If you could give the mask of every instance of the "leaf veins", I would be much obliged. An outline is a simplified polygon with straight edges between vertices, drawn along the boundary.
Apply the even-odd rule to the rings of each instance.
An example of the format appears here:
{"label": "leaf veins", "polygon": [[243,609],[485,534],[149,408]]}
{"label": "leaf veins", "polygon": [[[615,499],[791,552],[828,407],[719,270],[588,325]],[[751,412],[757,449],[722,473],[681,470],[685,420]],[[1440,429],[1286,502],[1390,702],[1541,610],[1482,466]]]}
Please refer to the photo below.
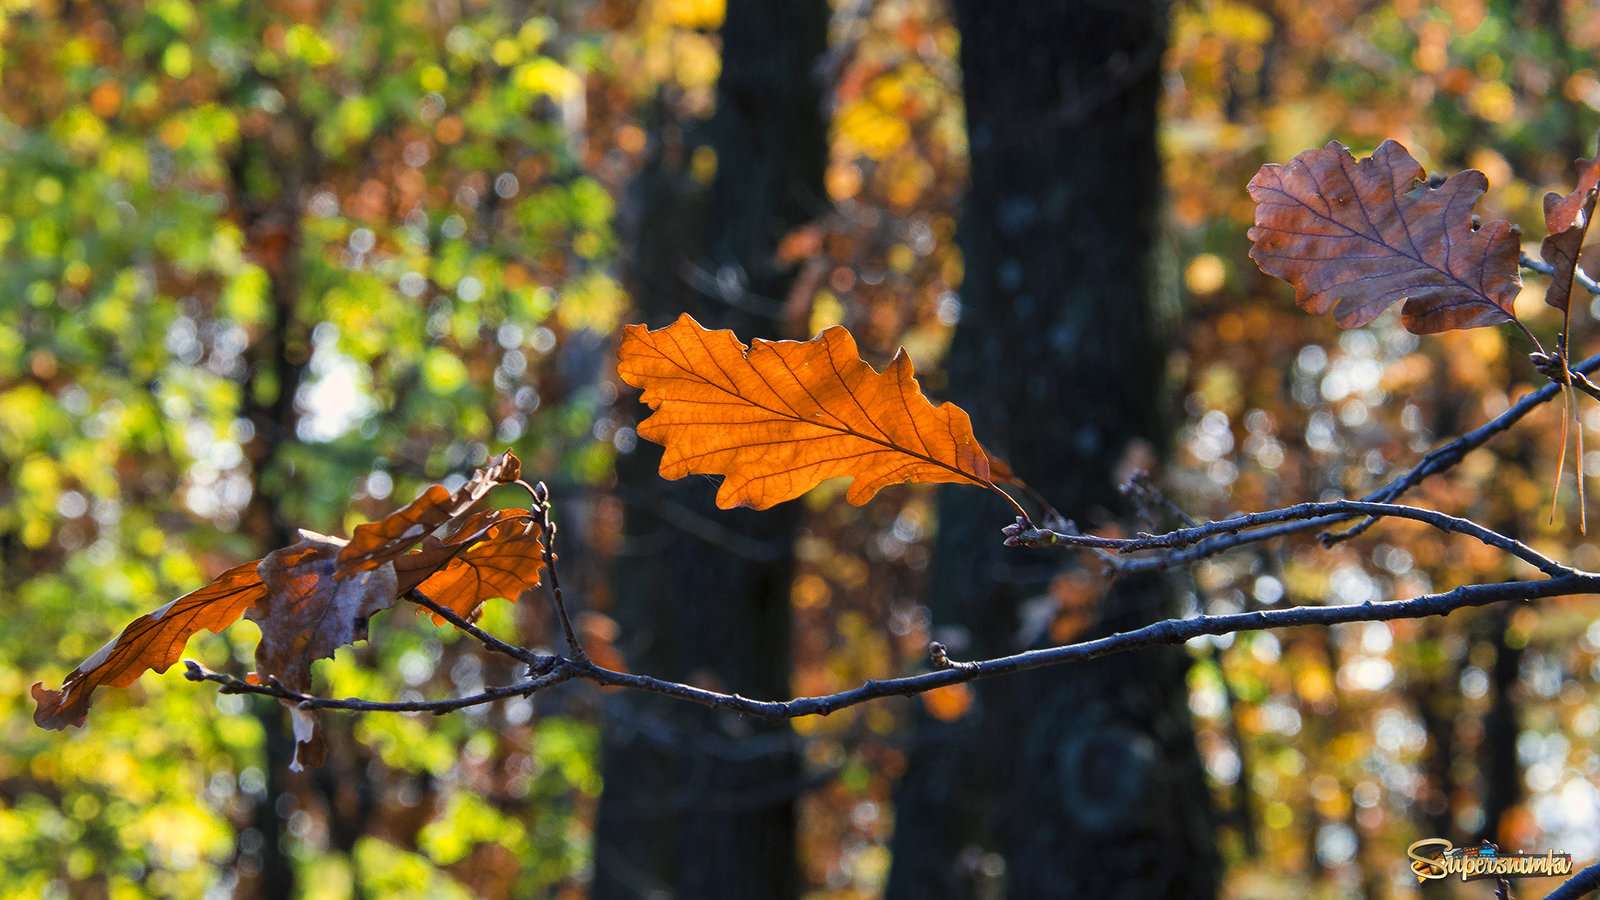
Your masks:
{"label": "leaf veins", "polygon": [[[479,513],[464,520],[447,538],[428,536],[417,551],[394,560],[400,595],[414,588],[467,620],[475,620],[484,600],[499,597],[514,602],[523,591],[538,587],[543,563],[539,525],[527,510],[498,510]],[[436,625],[446,621],[435,614]]]}
{"label": "leaf veins", "polygon": [[967,413],[952,404],[933,405],[920,393],[911,361],[902,349],[881,374],[860,358],[854,339],[843,327],[833,327],[807,342],[755,340],[748,348],[729,330],[709,331],[685,314],[672,325],[652,332],[642,325],[628,326],[619,353],[619,372],[624,381],[645,391],[640,399],[655,411],[638,427],[638,435],[666,446],[659,473],[672,480],[691,474],[725,475],[716,499],[720,507],[750,506],[759,510],[798,496],[829,477],[852,476],[846,499],[855,506],[864,503],[886,485],[903,482],[965,482],[999,490],[993,482],[1004,476],[975,438]]}
{"label": "leaf veins", "polygon": [[[316,659],[331,658],[339,647],[366,638],[369,617],[392,605],[398,593],[396,572],[392,562],[339,578],[340,556],[348,541],[302,530],[300,542],[267,555],[257,570],[268,591],[245,615],[260,625],[261,639],[256,651],[257,673],[261,679],[274,678],[290,690],[305,692],[311,688],[310,666]],[[293,714],[296,748],[293,768],[298,769],[306,762],[320,766],[324,749],[314,712],[288,704]]]}
{"label": "leaf veins", "polygon": [[100,685],[122,689],[134,683],[145,670],[163,672],[178,660],[188,639],[202,629],[220,633],[266,594],[267,589],[256,572],[258,560],[228,569],[208,585],[176,599],[130,623],[125,629],[67,676],[61,690],[47,689],[39,682],[30,689],[37,704],[33,719],[37,725],[52,730],[84,725],[92,693]]}
{"label": "leaf veins", "polygon": [[349,542],[340,553],[341,576],[371,569],[405,554],[429,533],[467,511],[497,485],[515,482],[520,476],[522,464],[514,454],[508,452],[494,458],[456,491],[452,492],[437,484],[431,486],[411,504],[377,521],[356,526]]}
{"label": "leaf veins", "polygon": [[1406,330],[1422,334],[1515,321],[1511,306],[1521,287],[1518,234],[1510,224],[1496,221],[1474,228],[1472,207],[1488,186],[1483,173],[1468,169],[1435,185],[1424,180],[1425,172],[1403,146],[1391,140],[1380,145],[1371,156],[1358,161],[1339,143],[1301,153],[1286,165],[1265,164],[1247,187],[1257,205],[1255,223],[1247,235],[1255,242],[1250,254],[1263,271],[1293,284],[1298,305],[1315,315],[1332,311],[1337,325],[1348,328],[1367,324],[1395,302],[1404,300],[1400,316]]}
{"label": "leaf veins", "polygon": [[[139,618],[67,676],[60,691],[33,684],[36,724],[51,729],[84,725],[92,694],[98,686],[128,687],[146,670],[164,671],[179,658],[188,639],[202,629],[219,632],[244,615],[259,624],[262,638],[256,653],[258,679],[272,679],[291,690],[305,693],[310,687],[312,662],[332,656],[338,647],[366,638],[368,619],[413,588],[470,619],[485,600],[497,597],[515,600],[522,591],[538,585],[543,553],[538,522],[526,508],[465,514],[495,486],[518,480],[521,463],[509,452],[495,458],[455,492],[433,484],[413,503],[378,521],[357,527],[350,541],[303,531],[299,542],[256,561],[229,569],[208,585]],[[296,742],[295,766],[319,763],[324,748],[314,713],[291,706]],[[454,525],[445,538],[433,532]]]}

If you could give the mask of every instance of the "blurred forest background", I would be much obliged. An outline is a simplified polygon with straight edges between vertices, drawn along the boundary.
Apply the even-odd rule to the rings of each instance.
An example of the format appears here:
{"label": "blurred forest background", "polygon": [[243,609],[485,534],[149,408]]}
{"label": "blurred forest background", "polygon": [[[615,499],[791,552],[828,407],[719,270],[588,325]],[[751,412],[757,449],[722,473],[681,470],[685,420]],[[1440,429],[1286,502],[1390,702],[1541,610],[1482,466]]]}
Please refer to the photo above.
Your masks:
{"label": "blurred forest background", "polygon": [[[1418,340],[1387,318],[1348,333],[1305,315],[1248,260],[1246,183],[1259,166],[1336,139],[1363,153],[1394,137],[1433,170],[1486,172],[1485,212],[1538,233],[1543,192],[1566,191],[1600,121],[1600,9],[1585,0],[1195,0],[1143,5],[1142,45],[1081,39],[1048,52],[1097,54],[1106,76],[1067,86],[1087,106],[1005,128],[1006,100],[971,111],[984,139],[970,141],[960,51],[1015,11],[1006,3],[683,0],[386,0],[145,0],[125,3],[0,1],[0,611],[0,898],[877,897],[893,893],[898,789],[905,834],[947,812],[911,776],[919,751],[1001,696],[957,689],[770,727],[616,697],[581,684],[441,718],[329,715],[329,765],[291,775],[284,712],[271,700],[218,695],[171,672],[101,696],[87,728],[57,735],[33,726],[29,684],[53,685],[127,621],[308,529],[341,535],[509,446],[553,489],[567,592],[592,653],[635,670],[759,696],[823,693],[924,668],[930,638],[957,645],[928,574],[977,545],[948,541],[955,523],[994,543],[1005,514],[939,521],[939,491],[899,487],[856,509],[827,487],[760,517],[713,519],[705,478],[663,488],[611,363],[617,326],[687,311],[745,337],[798,338],[844,323],[878,365],[904,345],[934,397],[961,396],[958,325],[978,326],[969,292],[1034,277],[957,247],[970,171],[992,146],[1033,148],[1035,162],[1141,166],[1111,143],[1061,139],[1148,84],[1164,181],[1135,278],[1157,295],[1169,355],[1131,356],[1116,373],[1166,397],[1171,435],[1143,453],[1161,490],[1196,518],[1365,492],[1444,439],[1491,418],[1538,381],[1515,334],[1488,328]],[[1419,896],[1403,851],[1424,836],[1600,857],[1600,608],[1570,599],[1458,612],[1447,619],[1270,632],[1192,643],[1175,669],[1211,803],[1187,801],[1217,850],[1196,849],[1197,885],[1216,867],[1226,897]],[[1169,579],[1179,609],[1211,611],[1391,599],[1515,573],[1508,561],[1480,546],[1392,522],[1327,552],[1308,539],[1215,558]],[[1551,521],[1561,415],[1550,408],[1415,493],[1415,503],[1478,519],[1584,568],[1600,569],[1600,550],[1578,533],[1571,477]],[[373,639],[317,667],[327,695],[441,698],[513,675],[447,629],[397,610],[373,622]],[[1012,646],[1070,640],[1095,626],[1105,585],[1094,569],[1053,569],[1042,590],[1015,598]],[[999,896],[1033,864],[1002,836],[944,836],[946,876],[968,896]],[[484,626],[533,647],[556,645],[543,604],[490,603]],[[186,653],[221,671],[248,671],[253,641],[203,634]],[[1534,276],[1517,314],[1542,334],[1561,326]],[[1578,357],[1595,347],[1592,316],[1574,316]],[[1583,405],[1588,446],[1600,448],[1600,408]],[[1097,5],[1032,3],[1068,20]],[[982,764],[943,773],[945,783],[986,778]],[[1110,234],[1083,216],[1060,234]],[[1040,58],[1017,52],[1019,87]],[[733,551],[701,559],[684,542]],[[1032,690],[1074,677],[1053,669]]]}

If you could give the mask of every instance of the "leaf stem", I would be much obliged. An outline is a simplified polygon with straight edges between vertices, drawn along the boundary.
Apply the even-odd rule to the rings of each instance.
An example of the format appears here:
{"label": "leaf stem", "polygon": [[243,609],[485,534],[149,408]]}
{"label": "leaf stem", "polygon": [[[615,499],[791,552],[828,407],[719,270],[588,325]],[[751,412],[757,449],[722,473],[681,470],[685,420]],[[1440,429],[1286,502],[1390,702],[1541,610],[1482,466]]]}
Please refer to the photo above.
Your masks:
{"label": "leaf stem", "polygon": [[[1027,512],[1012,495],[991,481],[985,481],[983,484],[1006,499],[1012,506],[1022,520],[1032,522]],[[1045,503],[1046,507],[1049,508],[1049,504]]]}

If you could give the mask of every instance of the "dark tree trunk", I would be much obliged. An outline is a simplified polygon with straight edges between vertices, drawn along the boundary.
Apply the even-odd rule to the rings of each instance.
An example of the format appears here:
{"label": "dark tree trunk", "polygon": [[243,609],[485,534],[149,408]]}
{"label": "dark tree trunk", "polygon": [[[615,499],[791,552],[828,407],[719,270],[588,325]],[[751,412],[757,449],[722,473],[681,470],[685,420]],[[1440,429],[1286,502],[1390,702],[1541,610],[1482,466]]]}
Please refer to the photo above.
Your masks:
{"label": "dark tree trunk", "polygon": [[[303,235],[300,218],[310,153],[309,126],[297,116],[285,115],[276,121],[266,137],[245,140],[232,162],[231,181],[251,250],[269,277],[270,317],[267,326],[246,351],[247,370],[240,413],[252,425],[254,436],[245,449],[251,463],[252,495],[241,516],[241,532],[252,536],[261,555],[294,542],[294,527],[280,514],[277,499],[267,487],[272,479],[281,477],[282,449],[295,439],[297,417],[293,398],[304,376],[307,359],[304,345],[310,328],[296,314],[303,285],[301,262]],[[287,714],[278,702],[257,697],[249,706],[264,730],[265,791],[253,804],[251,827],[261,836],[255,896],[263,900],[286,900],[298,894],[297,876],[286,842],[284,798],[294,799],[287,769],[294,756],[294,741],[288,738]]]}
{"label": "dark tree trunk", "polygon": [[[654,134],[649,167],[634,186],[635,248],[632,276],[636,302],[653,328],[687,311],[708,327],[731,327],[744,339],[774,336],[776,299],[785,295],[789,276],[772,268],[776,244],[786,232],[819,214],[827,133],[815,67],[826,46],[827,5],[819,0],[776,3],[736,0],[728,4],[717,109],[706,145],[716,154],[717,176],[703,197],[687,172],[694,141],[668,126]],[[794,801],[803,777],[794,737],[788,723],[762,723],[653,698],[616,696],[608,699],[603,791],[596,829],[594,897],[783,898],[798,896]],[[799,509],[794,503],[765,512],[716,510],[713,487],[700,478],[668,483],[657,475],[661,449],[644,442],[619,461],[620,492],[625,504],[624,538],[612,584],[628,663],[636,671],[766,698],[789,695],[791,550]]]}
{"label": "dark tree trunk", "polygon": [[1523,773],[1517,757],[1516,743],[1520,733],[1519,703],[1517,698],[1523,652],[1522,646],[1508,643],[1507,636],[1515,606],[1506,605],[1493,612],[1489,620],[1493,632],[1491,641],[1495,654],[1490,674],[1491,703],[1483,721],[1483,736],[1479,751],[1479,768],[1483,775],[1483,823],[1474,841],[1490,840],[1499,843],[1507,839],[1504,828],[1506,815],[1522,800]]}
{"label": "dark tree trunk", "polygon": [[[966,271],[962,318],[948,361],[949,397],[972,412],[978,435],[1067,516],[1087,525],[1125,514],[1116,483],[1127,461],[1158,451],[1167,428],[1161,402],[1165,365],[1153,272],[1160,175],[1154,132],[1165,27],[1165,4],[956,0],[973,174],[960,231]],[[923,722],[898,794],[889,897],[1202,898],[1214,894],[1218,875],[1208,793],[1194,746],[1184,678],[1188,660],[1182,649],[1160,649],[981,683],[973,710],[955,723]],[[1030,633],[1020,612],[1069,564],[1062,555],[1002,549],[997,532],[1013,515],[980,491],[943,492],[929,598],[937,634],[959,659],[1004,654],[1049,637]],[[1113,585],[1099,605],[1095,633],[1128,630],[1172,611],[1171,593],[1159,579],[1129,579]]]}

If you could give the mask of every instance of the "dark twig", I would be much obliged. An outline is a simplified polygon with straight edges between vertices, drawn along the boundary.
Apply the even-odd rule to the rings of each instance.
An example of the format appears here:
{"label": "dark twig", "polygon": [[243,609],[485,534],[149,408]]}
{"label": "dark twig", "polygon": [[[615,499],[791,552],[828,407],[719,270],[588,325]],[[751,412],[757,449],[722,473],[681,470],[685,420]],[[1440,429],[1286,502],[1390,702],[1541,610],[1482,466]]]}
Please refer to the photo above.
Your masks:
{"label": "dark twig", "polygon": [[1537,371],[1557,384],[1568,383],[1597,399],[1600,399],[1600,387],[1596,385],[1582,373],[1564,367],[1562,357],[1558,354],[1533,353],[1530,357]]}
{"label": "dark twig", "polygon": [[532,487],[536,510],[539,514],[543,540],[543,558],[545,570],[545,581],[566,642],[574,660],[580,664],[587,664],[589,659],[577,636],[564,602],[556,566],[558,557],[554,550],[556,527],[550,517],[551,506],[548,489],[542,480]]}
{"label": "dark twig", "polygon": [[[1007,545],[1035,546],[1066,545],[1110,550],[1126,554],[1140,551],[1190,548],[1210,538],[1215,551],[1258,541],[1276,535],[1260,527],[1305,520],[1324,522],[1359,516],[1403,518],[1423,522],[1443,532],[1464,534],[1519,558],[1551,577],[1574,573],[1573,569],[1547,557],[1523,543],[1470,520],[1412,506],[1362,501],[1341,500],[1325,502],[1309,502],[1266,512],[1246,514],[1158,535],[1142,534],[1133,538],[1109,538],[1043,530],[1021,521],[1004,529]],[[1166,554],[1155,558],[1166,560]]]}
{"label": "dark twig", "polygon": [[[1413,468],[1362,499],[1380,502],[1391,502],[1430,476],[1445,471],[1459,463],[1467,453],[1487,443],[1489,439],[1509,429],[1536,408],[1553,399],[1561,392],[1563,385],[1551,382],[1524,396],[1504,412],[1490,421],[1431,451]],[[1600,368],[1600,353],[1567,368],[1575,379]],[[1325,544],[1355,537],[1375,523],[1375,519],[1368,518],[1350,529],[1324,539]]]}
{"label": "dark twig", "polygon": [[1327,626],[1341,623],[1421,618],[1497,602],[1600,592],[1600,574],[1576,573],[1537,581],[1518,581],[1462,586],[1446,592],[1399,601],[1340,606],[1296,607],[1162,621],[1142,628],[1076,644],[1036,650],[900,678],[869,681],[855,688],[832,694],[779,701],[763,701],[609,669],[563,657],[551,658],[549,671],[537,678],[453,700],[392,703],[319,698],[287,690],[280,685],[256,685],[190,665],[190,679],[221,682],[228,691],[259,693],[317,707],[377,711],[416,711],[443,712],[533,692],[545,686],[578,677],[603,686],[624,687],[663,695],[718,709],[774,720],[826,714],[881,697],[918,694],[941,686],[1034,669],[1072,663],[1150,646],[1179,644],[1197,637],[1294,626]]}
{"label": "dark twig", "polygon": [[[1431,476],[1444,472],[1460,463],[1468,453],[1480,447],[1497,435],[1508,430],[1534,410],[1558,396],[1562,386],[1550,382],[1525,395],[1494,419],[1429,452],[1413,467],[1383,486],[1363,496],[1359,502],[1390,503]],[[1237,547],[1242,542],[1232,535],[1202,540],[1187,548],[1155,556],[1117,562],[1114,567],[1125,574],[1168,569],[1192,563]],[[1252,532],[1251,543],[1319,528],[1331,527],[1349,520],[1349,515],[1334,515],[1321,518],[1285,522]],[[1357,536],[1378,520],[1368,517],[1348,530],[1320,535],[1326,547]],[[1568,368],[1574,375],[1591,373],[1600,368],[1600,354],[1595,354]]]}
{"label": "dark twig", "polygon": [[[1478,448],[1495,436],[1509,429],[1539,406],[1552,400],[1560,393],[1561,385],[1549,383],[1522,397],[1503,413],[1486,423],[1431,451],[1413,468],[1362,499],[1378,502],[1390,502],[1431,476],[1445,471],[1459,463],[1467,453]],[[1600,368],[1600,354],[1596,354],[1568,368],[1574,375],[1591,373]]]}
{"label": "dark twig", "polygon": [[275,681],[259,685],[206,669],[198,663],[185,660],[189,680],[218,682],[225,692],[262,694],[291,702],[308,709],[442,713],[516,696],[527,696],[549,686],[579,677],[602,686],[624,687],[659,694],[718,709],[774,720],[829,713],[885,696],[919,694],[942,686],[1028,670],[1072,663],[1155,645],[1176,645],[1198,637],[1295,626],[1329,626],[1342,623],[1420,618],[1501,602],[1600,592],[1600,573],[1573,572],[1537,581],[1515,581],[1463,586],[1445,592],[1399,601],[1339,606],[1306,606],[1161,621],[1139,629],[1079,643],[1031,651],[983,661],[955,663],[946,659],[947,667],[922,674],[884,680],[870,680],[855,688],[832,694],[781,701],[765,701],[603,668],[586,659],[539,657],[543,672],[532,679],[449,700],[385,702],[323,698],[290,690]]}
{"label": "dark twig", "polygon": [[193,660],[185,659],[186,679],[197,682],[213,682],[221,685],[221,693],[249,693],[272,697],[292,703],[304,709],[331,709],[368,712],[424,712],[440,715],[461,709],[490,703],[516,696],[528,696],[542,689],[571,679],[582,672],[571,667],[557,666],[540,676],[512,684],[488,688],[479,693],[446,700],[428,701],[373,701],[356,698],[339,699],[319,697],[288,689],[274,679],[270,683],[258,684],[210,670]]}
{"label": "dark twig", "polygon": [[1134,474],[1122,488],[1122,492],[1140,506],[1151,520],[1155,519],[1154,506],[1163,509],[1184,527],[1191,527],[1202,524],[1180,507],[1155,486],[1148,472],[1141,471]]}
{"label": "dark twig", "polygon": [[782,719],[827,714],[880,697],[917,694],[942,686],[1021,671],[1071,663],[1155,645],[1179,644],[1197,637],[1302,625],[1328,626],[1341,623],[1421,618],[1503,601],[1574,595],[1600,591],[1600,574],[1576,573],[1537,581],[1518,581],[1462,586],[1446,592],[1399,601],[1340,606],[1299,607],[1161,621],[1139,629],[1081,643],[1030,651],[902,678],[869,681],[853,689],[827,695],[780,701],[764,701],[723,693],[563,660],[561,664],[580,668],[578,676],[606,686],[626,687],[661,694],[714,708],[770,719]]}
{"label": "dark twig", "polygon": [[447,607],[437,603],[417,589],[412,589],[404,594],[405,598],[427,609],[480,642],[489,650],[509,656],[537,670],[546,665],[551,658],[508,643],[485,631]]}

